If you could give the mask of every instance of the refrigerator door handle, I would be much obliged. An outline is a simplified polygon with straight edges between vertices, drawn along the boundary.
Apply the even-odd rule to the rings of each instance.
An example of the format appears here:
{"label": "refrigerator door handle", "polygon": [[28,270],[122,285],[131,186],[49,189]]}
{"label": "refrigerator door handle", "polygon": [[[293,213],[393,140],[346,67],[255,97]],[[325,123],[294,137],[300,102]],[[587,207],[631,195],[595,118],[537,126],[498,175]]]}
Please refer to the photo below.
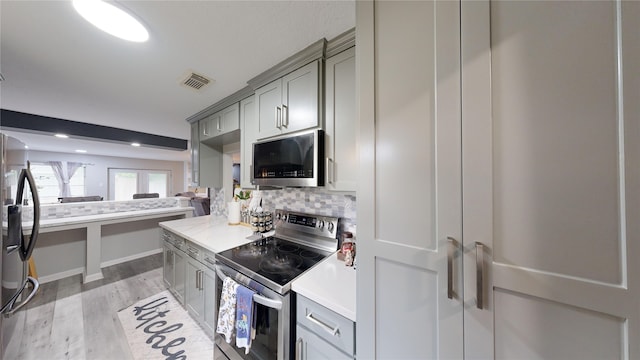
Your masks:
{"label": "refrigerator door handle", "polygon": [[33,226],[28,245],[25,245],[24,236],[22,236],[22,241],[20,245],[20,256],[22,261],[26,261],[30,258],[36,243],[39,232],[40,212],[40,205],[39,198],[35,182],[30,169],[30,163],[27,161],[27,168],[22,170],[18,182],[18,190],[16,200],[16,204],[21,204],[22,202],[25,179],[29,185],[33,199]]}
{"label": "refrigerator door handle", "polygon": [[[28,276],[22,286],[20,290],[16,292],[8,302],[0,310],[0,314],[10,315],[17,311],[22,307],[28,303],[36,294],[39,288],[39,282],[32,277]],[[28,282],[32,283],[32,289],[28,297],[16,305],[17,300],[22,294],[26,287]]]}
{"label": "refrigerator door handle", "polygon": [[10,254],[20,249],[20,245],[23,237],[22,226],[21,205],[17,204],[18,205],[11,205],[7,206],[7,238],[5,243],[7,254]]}

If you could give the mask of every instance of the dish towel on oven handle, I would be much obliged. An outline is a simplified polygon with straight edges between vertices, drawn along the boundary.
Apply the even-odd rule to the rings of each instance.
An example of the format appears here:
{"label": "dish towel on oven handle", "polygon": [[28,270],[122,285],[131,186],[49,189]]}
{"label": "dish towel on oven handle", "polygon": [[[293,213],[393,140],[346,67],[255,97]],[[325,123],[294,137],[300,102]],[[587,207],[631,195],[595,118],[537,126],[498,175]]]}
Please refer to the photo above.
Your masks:
{"label": "dish towel on oven handle", "polygon": [[235,326],[236,312],[236,293],[239,285],[232,279],[230,277],[226,277],[223,282],[220,299],[220,302],[216,332],[222,335],[225,339],[227,343],[231,343]]}
{"label": "dish towel on oven handle", "polygon": [[236,301],[236,346],[239,348],[245,348],[245,354],[248,354],[250,350],[252,336],[254,304],[253,299],[254,291],[242,285],[237,286]]}

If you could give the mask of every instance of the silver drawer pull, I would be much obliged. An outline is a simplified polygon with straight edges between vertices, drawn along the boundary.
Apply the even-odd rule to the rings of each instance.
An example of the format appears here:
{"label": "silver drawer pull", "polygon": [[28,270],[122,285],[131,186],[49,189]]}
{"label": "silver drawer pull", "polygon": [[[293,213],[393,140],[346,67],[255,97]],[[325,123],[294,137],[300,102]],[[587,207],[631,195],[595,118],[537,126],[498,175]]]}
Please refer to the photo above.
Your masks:
{"label": "silver drawer pull", "polygon": [[312,312],[310,312],[310,313],[306,315],[306,318],[313,323],[319,326],[333,336],[335,336],[339,334],[339,327],[337,326],[334,328],[317,319],[314,317]]}
{"label": "silver drawer pull", "polygon": [[215,265],[215,261],[209,258],[210,257],[205,257],[204,260],[205,261],[210,264],[213,265]]}

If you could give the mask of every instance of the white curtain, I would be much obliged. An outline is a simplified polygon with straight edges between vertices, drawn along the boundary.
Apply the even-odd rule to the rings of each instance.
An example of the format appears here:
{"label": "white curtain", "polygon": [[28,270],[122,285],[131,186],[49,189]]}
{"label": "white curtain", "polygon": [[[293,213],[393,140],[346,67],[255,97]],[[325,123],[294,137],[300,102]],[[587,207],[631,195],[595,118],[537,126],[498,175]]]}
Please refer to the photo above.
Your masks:
{"label": "white curtain", "polygon": [[75,162],[67,162],[66,170],[63,162],[59,161],[49,161],[48,163],[52,168],[57,180],[59,188],[59,197],[67,197],[71,196],[69,181],[75,173],[83,164]]}

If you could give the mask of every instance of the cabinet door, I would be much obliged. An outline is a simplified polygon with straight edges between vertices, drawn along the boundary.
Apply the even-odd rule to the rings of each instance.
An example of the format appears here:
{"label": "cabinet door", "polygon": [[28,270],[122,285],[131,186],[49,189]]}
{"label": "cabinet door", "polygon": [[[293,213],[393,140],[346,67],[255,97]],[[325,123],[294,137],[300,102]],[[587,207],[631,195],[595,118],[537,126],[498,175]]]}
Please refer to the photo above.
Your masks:
{"label": "cabinet door", "polygon": [[241,188],[253,188],[251,181],[251,171],[253,163],[253,143],[257,140],[258,136],[257,132],[258,126],[255,104],[255,95],[240,101],[241,140]]}
{"label": "cabinet door", "polygon": [[330,190],[347,191],[356,191],[358,162],[357,157],[356,114],[355,63],[355,48],[351,48],[326,60],[325,66],[326,70],[325,83],[326,87],[325,106],[325,128],[326,138],[325,147],[326,165],[325,174],[326,178],[325,187]]}
{"label": "cabinet door", "polygon": [[390,1],[358,2],[356,4],[358,22],[356,26],[356,60],[359,68],[360,168],[358,188],[358,238],[363,240],[358,243],[357,320],[357,356],[364,359],[381,358],[398,359],[402,358],[459,359],[463,357],[463,313],[460,246],[461,240],[461,177],[460,48],[460,3],[447,1],[394,2]]}
{"label": "cabinet door", "polygon": [[319,61],[315,61],[291,73],[282,78],[282,124],[281,129],[283,133],[293,132],[299,130],[316,127],[319,125],[319,82],[318,78],[319,74]]}
{"label": "cabinet door", "polygon": [[196,318],[198,319],[202,318],[203,305],[203,290],[201,282],[203,277],[199,274],[202,272],[202,265],[197,261],[187,256],[186,269],[186,297],[185,301],[187,310]]}
{"label": "cabinet door", "polygon": [[222,187],[223,177],[222,178],[223,168],[223,154],[220,148],[212,147],[202,142],[199,147],[200,177],[199,186],[218,188]]}
{"label": "cabinet door", "polygon": [[298,325],[296,328],[297,340],[296,344],[297,360],[314,360],[319,359],[332,360],[353,359],[353,356],[346,354],[334,347],[312,332]]}
{"label": "cabinet door", "polygon": [[203,277],[203,285],[204,289],[203,300],[203,321],[205,330],[211,334],[215,334],[216,322],[215,302],[216,292],[216,276],[215,271],[205,267]]}
{"label": "cabinet door", "polygon": [[[635,258],[640,252],[640,120],[640,32],[640,2],[608,2],[478,2],[462,2],[463,106],[463,170],[465,261],[465,354],[472,358],[581,359],[640,359],[640,263]],[[480,272],[485,282],[478,287],[475,280]]]}
{"label": "cabinet door", "polygon": [[217,128],[218,134],[224,134],[236,130],[240,129],[239,114],[239,105],[240,104],[236,103],[222,110],[220,116],[220,124]]}
{"label": "cabinet door", "polygon": [[163,249],[163,280],[165,285],[168,289],[172,289],[174,285],[174,273],[175,271],[174,266],[173,251],[173,247],[166,242],[164,242]]}
{"label": "cabinet door", "polygon": [[184,305],[185,298],[186,264],[186,254],[183,252],[174,248],[173,255],[174,277],[174,286],[175,292],[174,294],[179,302]]}
{"label": "cabinet door", "polygon": [[199,121],[199,131],[200,141],[202,141],[218,135],[218,131],[221,127],[221,112],[218,112],[207,117]]}
{"label": "cabinet door", "polygon": [[191,126],[191,144],[190,142],[191,150],[191,182],[196,185],[200,184],[199,183],[199,147],[200,143],[199,136],[199,123],[192,123]]}
{"label": "cabinet door", "polygon": [[256,89],[255,94],[255,98],[257,110],[258,132],[258,138],[264,138],[280,134],[281,130],[282,102],[282,79],[278,79],[260,88]]}

